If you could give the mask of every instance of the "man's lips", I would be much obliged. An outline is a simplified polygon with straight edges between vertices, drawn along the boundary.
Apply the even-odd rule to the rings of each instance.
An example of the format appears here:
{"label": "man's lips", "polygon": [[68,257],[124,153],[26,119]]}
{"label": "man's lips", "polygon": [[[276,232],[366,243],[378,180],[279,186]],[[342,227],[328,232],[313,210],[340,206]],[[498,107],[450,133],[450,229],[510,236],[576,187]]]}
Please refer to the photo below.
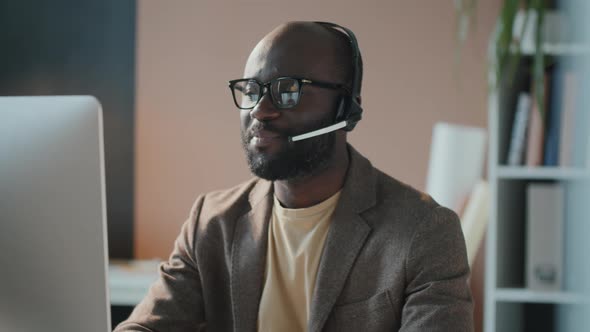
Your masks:
{"label": "man's lips", "polygon": [[251,138],[250,142],[257,147],[262,147],[267,146],[275,142],[283,139],[283,136],[275,132],[262,129],[264,130],[259,130],[251,132]]}
{"label": "man's lips", "polygon": [[267,130],[260,130],[253,132],[252,136],[255,137],[262,139],[280,138],[282,136],[281,135],[275,132]]}

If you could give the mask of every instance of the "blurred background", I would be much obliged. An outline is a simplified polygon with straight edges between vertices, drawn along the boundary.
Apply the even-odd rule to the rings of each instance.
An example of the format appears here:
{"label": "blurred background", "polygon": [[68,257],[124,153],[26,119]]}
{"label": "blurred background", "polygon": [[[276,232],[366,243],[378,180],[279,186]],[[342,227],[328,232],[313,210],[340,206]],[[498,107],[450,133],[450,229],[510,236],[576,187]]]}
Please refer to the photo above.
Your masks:
{"label": "blurred background", "polygon": [[[477,228],[472,243],[473,290],[476,297],[477,330],[484,328],[483,308],[486,304],[486,331],[537,330],[527,319],[528,311],[535,317],[539,311],[523,305],[539,294],[517,293],[523,300],[501,299],[502,277],[497,281],[501,241],[495,227],[487,255],[483,243],[486,224],[497,225],[498,215],[490,211],[507,209],[498,198],[502,193],[504,154],[508,153],[519,91],[531,90],[530,85],[508,86],[505,80],[531,81],[534,50],[518,59],[514,76],[495,72],[493,50],[498,24],[506,17],[507,3],[516,2],[516,9],[523,9],[526,1],[491,0],[469,1],[301,0],[297,2],[279,0],[133,1],[129,0],[69,1],[0,0],[0,95],[94,94],[104,107],[109,251],[112,260],[165,260],[195,198],[201,193],[230,187],[251,178],[240,145],[238,113],[232,101],[227,81],[242,76],[243,66],[252,48],[265,34],[283,22],[297,20],[331,21],[350,28],[356,35],[364,60],[363,119],[349,137],[350,142],[384,172],[421,190],[425,190],[463,216],[470,210]],[[590,28],[583,18],[590,14],[586,0],[542,2],[548,10],[574,13],[567,18],[580,46],[588,39]],[[523,162],[506,171],[517,171],[516,181],[521,184],[539,180],[532,169],[551,165],[527,165]],[[575,150],[584,160],[570,166],[588,170],[588,143],[578,143]],[[540,301],[552,307],[541,312],[559,312],[564,298],[542,297]],[[125,317],[134,301],[115,303],[114,321]],[[479,180],[486,180],[484,205],[472,203]],[[581,203],[573,207],[582,223],[576,230],[587,230],[588,216]],[[583,46],[558,52],[555,58],[571,54],[588,59]],[[583,325],[559,325],[556,319],[550,321],[551,330],[572,330]],[[543,175],[540,180],[562,181],[560,170]],[[524,272],[520,272],[511,288],[526,288]],[[457,174],[470,174],[463,188],[455,188]],[[577,173],[565,173],[567,183],[582,183]],[[587,98],[577,102],[578,114],[587,114]],[[461,138],[478,142],[475,146],[462,146]],[[524,225],[516,241],[525,243]],[[583,293],[585,286],[574,286],[572,293]],[[575,72],[583,72],[576,66],[580,61],[569,61]],[[587,141],[587,135],[579,134],[573,141]],[[588,76],[578,75],[580,88]],[[511,320],[500,330],[499,320]],[[514,91],[513,96],[504,98],[504,91]]]}
{"label": "blurred background", "polygon": [[438,120],[484,127],[486,123],[486,51],[488,39],[502,1],[483,1],[477,10],[478,27],[465,46],[460,67],[455,67],[455,8],[451,2],[439,1],[303,1],[294,6],[286,1],[126,1],[55,1],[50,4],[31,0],[1,2],[0,19],[2,40],[0,90],[3,95],[26,94],[94,94],[104,105],[106,132],[108,205],[111,255],[115,257],[166,258],[181,224],[196,196],[210,190],[226,188],[251,178],[240,147],[238,114],[226,84],[229,79],[241,77],[246,58],[257,42],[277,25],[289,20],[329,20],[351,28],[357,36],[365,63],[363,95],[364,118],[349,140],[382,170],[420,189],[425,187],[432,127]]}

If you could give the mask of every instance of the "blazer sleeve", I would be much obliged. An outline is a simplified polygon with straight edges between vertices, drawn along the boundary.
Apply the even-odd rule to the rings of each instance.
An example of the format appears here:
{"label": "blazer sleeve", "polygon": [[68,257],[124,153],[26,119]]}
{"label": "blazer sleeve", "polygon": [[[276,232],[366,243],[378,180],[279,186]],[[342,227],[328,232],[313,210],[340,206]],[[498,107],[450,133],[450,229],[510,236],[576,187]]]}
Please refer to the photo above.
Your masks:
{"label": "blazer sleeve", "polygon": [[134,331],[148,332],[157,331],[199,331],[205,329],[205,319],[200,274],[194,253],[195,232],[204,197],[200,196],[192,207],[188,220],[183,224],[180,234],[176,239],[173,251],[168,260],[160,265],[158,280],[151,286],[147,295],[134,309],[129,318],[117,326],[113,332]]}
{"label": "blazer sleeve", "polygon": [[423,221],[415,232],[410,245],[406,263],[406,299],[402,312],[402,325],[400,331],[408,332],[413,331],[473,331],[473,305],[468,280],[470,272],[466,252],[465,242],[458,217],[453,211],[443,207],[436,207],[428,220]]}

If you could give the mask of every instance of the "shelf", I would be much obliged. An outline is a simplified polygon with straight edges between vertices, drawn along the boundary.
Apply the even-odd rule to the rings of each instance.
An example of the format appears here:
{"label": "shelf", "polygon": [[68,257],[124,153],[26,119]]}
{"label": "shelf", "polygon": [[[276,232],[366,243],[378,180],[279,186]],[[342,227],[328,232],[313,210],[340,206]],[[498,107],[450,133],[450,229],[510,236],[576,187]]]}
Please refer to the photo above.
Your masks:
{"label": "shelf", "polygon": [[[565,56],[569,55],[573,56],[584,55],[590,55],[590,45],[578,44],[569,44],[565,43],[561,44],[553,44],[545,43],[543,46],[543,53],[546,55],[561,56]],[[534,55],[536,51],[534,45],[526,45],[521,48],[522,55]]]}
{"label": "shelf", "polygon": [[500,179],[520,179],[543,180],[585,180],[590,179],[590,171],[588,170],[576,168],[552,167],[537,167],[515,166],[497,166],[497,177]]}
{"label": "shelf", "polygon": [[553,291],[539,291],[516,288],[500,288],[495,290],[495,301],[504,302],[540,303],[567,304],[590,304],[590,297],[569,292]]}
{"label": "shelf", "polygon": [[[543,47],[543,54],[550,56],[585,56],[590,55],[590,45],[574,44],[544,44]],[[526,46],[526,45],[521,48],[521,55],[526,56],[532,56],[536,54],[535,46]],[[517,50],[515,46],[511,48],[511,53],[515,54]]]}

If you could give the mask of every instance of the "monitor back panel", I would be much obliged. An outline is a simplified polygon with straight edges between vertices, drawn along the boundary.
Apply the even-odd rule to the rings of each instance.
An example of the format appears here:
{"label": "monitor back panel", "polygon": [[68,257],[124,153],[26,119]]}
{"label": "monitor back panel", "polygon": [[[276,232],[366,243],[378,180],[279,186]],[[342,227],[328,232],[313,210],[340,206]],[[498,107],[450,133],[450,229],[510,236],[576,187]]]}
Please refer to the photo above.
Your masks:
{"label": "monitor back panel", "polygon": [[83,96],[57,97],[0,97],[0,331],[22,332],[35,331],[110,331],[107,279],[106,215],[104,181],[104,160],[102,130],[102,117],[100,105],[93,97]]}

